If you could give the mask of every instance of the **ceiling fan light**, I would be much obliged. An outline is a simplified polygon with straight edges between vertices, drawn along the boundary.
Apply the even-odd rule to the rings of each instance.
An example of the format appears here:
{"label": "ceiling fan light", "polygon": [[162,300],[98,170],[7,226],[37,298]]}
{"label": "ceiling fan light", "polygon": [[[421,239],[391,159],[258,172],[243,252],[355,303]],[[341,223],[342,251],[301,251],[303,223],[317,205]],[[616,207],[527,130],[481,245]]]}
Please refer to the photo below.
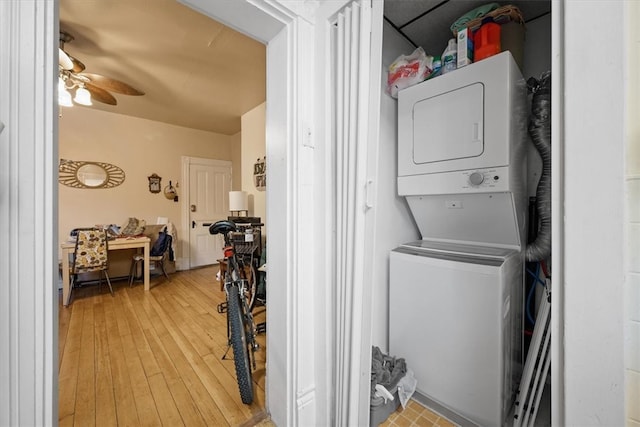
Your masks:
{"label": "ceiling fan light", "polygon": [[79,87],[76,91],[76,94],[74,100],[77,103],[83,105],[90,106],[92,105],[91,96],[89,91],[83,87]]}
{"label": "ceiling fan light", "polygon": [[72,61],[66,53],[60,48],[59,49],[59,65],[65,70],[69,70],[73,69],[73,63]]}
{"label": "ceiling fan light", "polygon": [[66,88],[63,79],[59,79],[58,92],[58,102],[60,106],[70,107],[73,106],[72,98],[71,95]]}

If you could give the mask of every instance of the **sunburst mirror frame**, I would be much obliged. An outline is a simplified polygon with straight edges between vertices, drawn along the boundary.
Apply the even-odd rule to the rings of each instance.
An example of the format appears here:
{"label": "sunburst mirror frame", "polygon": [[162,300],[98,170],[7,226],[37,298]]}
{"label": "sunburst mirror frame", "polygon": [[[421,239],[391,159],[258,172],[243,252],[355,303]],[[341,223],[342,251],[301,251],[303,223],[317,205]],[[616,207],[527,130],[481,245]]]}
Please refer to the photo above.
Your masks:
{"label": "sunburst mirror frame", "polygon": [[[103,189],[112,188],[121,185],[125,179],[125,174],[123,170],[115,165],[103,162],[83,161],[77,161],[64,159],[60,159],[59,170],[59,183],[73,188],[92,189]],[[83,178],[82,169],[90,169],[92,168],[99,171],[101,176],[95,183],[89,183]]]}

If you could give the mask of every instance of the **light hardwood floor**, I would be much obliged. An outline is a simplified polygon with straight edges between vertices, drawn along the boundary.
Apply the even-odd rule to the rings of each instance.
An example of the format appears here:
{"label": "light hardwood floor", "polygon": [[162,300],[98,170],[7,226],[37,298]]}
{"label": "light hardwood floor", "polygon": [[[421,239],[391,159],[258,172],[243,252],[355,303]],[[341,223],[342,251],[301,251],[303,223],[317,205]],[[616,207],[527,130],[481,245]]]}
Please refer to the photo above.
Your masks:
{"label": "light hardwood floor", "polygon": [[[259,335],[260,349],[256,352],[257,370],[252,374],[256,385],[254,403],[249,406],[241,403],[237,385],[231,350],[226,360],[221,359],[227,347],[225,314],[219,314],[215,307],[225,298],[216,279],[217,266],[176,273],[168,281],[163,277],[152,278],[152,290],[146,293],[140,283],[130,289],[126,281],[113,282],[115,297],[111,296],[105,284],[99,293],[96,285],[75,290],[70,307],[59,306],[59,426],[90,426],[94,425],[149,426],[240,426],[267,425],[264,400],[266,343],[264,334]],[[254,309],[257,322],[265,319],[264,306]]]}

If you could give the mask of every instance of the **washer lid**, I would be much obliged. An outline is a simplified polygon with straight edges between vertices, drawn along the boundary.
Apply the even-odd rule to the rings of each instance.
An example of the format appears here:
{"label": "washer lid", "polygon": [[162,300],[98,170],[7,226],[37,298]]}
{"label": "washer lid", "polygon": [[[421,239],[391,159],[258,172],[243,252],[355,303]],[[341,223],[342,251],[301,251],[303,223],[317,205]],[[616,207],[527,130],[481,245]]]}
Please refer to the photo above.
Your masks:
{"label": "washer lid", "polygon": [[398,249],[406,249],[414,251],[418,253],[429,253],[452,254],[465,256],[489,258],[497,260],[503,260],[519,251],[513,249],[488,246],[473,245],[457,243],[446,242],[426,240],[418,240],[420,241],[409,242],[401,245]]}

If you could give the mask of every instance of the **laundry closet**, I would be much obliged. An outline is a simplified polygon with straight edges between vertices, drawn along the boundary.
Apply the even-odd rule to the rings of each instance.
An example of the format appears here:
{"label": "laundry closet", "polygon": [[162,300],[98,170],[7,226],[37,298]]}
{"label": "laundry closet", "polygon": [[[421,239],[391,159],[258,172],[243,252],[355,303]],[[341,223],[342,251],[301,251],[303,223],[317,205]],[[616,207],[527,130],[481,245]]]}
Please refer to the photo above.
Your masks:
{"label": "laundry closet", "polygon": [[[453,34],[439,34],[453,23],[434,25],[434,18],[458,14],[446,8],[465,11],[486,4],[481,2],[424,2],[424,7],[397,10],[398,1],[385,1],[380,112],[380,134],[377,158],[376,215],[375,236],[371,236],[374,255],[371,266],[373,297],[372,344],[391,356],[404,357],[418,380],[416,400],[438,405],[478,425],[505,424],[512,389],[521,376],[529,338],[523,337],[527,294],[524,255],[530,226],[528,222],[542,169],[541,157],[526,131],[532,95],[526,93],[525,81],[551,70],[551,2],[542,8],[529,8],[531,2],[499,3],[521,6],[526,31],[519,63],[506,51],[400,91],[399,100],[388,94],[387,79],[388,68],[400,55],[409,55],[420,45],[428,55],[441,56]],[[447,135],[466,131],[472,129],[468,146],[444,145],[424,147],[429,138],[447,139]],[[422,46],[416,41],[431,34],[429,28],[438,29],[439,44]],[[459,351],[475,351],[476,365],[470,365],[467,357],[456,357]],[[429,281],[438,283],[427,290],[423,285]],[[430,379],[429,384],[421,384],[421,376]],[[482,327],[499,331],[485,334]],[[468,328],[477,322],[476,334]]]}

